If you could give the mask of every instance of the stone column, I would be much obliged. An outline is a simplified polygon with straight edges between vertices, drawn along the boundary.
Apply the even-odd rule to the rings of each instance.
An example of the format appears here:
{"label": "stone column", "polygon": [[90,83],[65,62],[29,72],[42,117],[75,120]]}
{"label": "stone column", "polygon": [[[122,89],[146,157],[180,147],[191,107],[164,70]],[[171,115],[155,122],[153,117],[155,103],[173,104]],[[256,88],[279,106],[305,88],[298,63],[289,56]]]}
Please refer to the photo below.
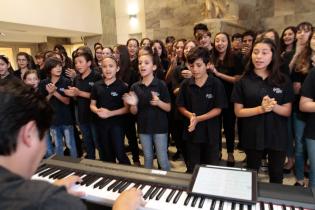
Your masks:
{"label": "stone column", "polygon": [[102,23],[103,34],[100,41],[102,42],[104,46],[112,46],[116,44],[117,42],[117,38],[116,21],[115,2],[115,0],[100,0],[101,11]]}

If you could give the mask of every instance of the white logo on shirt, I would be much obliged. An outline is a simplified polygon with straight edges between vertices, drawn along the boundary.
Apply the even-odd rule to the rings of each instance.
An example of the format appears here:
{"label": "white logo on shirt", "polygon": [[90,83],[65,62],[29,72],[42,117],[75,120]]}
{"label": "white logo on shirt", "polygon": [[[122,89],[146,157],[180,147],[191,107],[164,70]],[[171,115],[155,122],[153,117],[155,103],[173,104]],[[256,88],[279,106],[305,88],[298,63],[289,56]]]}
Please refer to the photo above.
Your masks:
{"label": "white logo on shirt", "polygon": [[88,83],[90,86],[94,86],[94,82],[90,82]]}
{"label": "white logo on shirt", "polygon": [[115,96],[114,97],[118,96],[118,93],[116,92],[111,92],[111,96]]}
{"label": "white logo on shirt", "polygon": [[282,94],[283,90],[282,92],[282,89],[278,88],[273,88],[273,92],[274,92],[278,94]]}
{"label": "white logo on shirt", "polygon": [[212,99],[213,97],[214,96],[210,93],[206,94],[206,96],[207,99]]}

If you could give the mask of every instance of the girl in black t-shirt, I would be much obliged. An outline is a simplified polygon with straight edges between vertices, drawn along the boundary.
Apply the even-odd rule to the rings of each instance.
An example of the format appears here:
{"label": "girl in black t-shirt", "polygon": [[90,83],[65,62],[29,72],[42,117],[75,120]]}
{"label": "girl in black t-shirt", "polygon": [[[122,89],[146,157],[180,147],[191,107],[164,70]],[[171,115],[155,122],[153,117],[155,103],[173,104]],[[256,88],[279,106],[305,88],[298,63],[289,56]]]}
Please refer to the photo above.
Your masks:
{"label": "girl in black t-shirt", "polygon": [[124,139],[125,133],[124,128],[123,115],[128,112],[128,107],[123,103],[122,96],[128,91],[128,87],[123,81],[116,79],[116,74],[119,70],[118,61],[113,57],[105,57],[102,62],[102,70],[104,79],[97,82],[94,85],[91,92],[91,98],[90,109],[98,116],[97,125],[98,146],[104,156],[100,158],[104,161],[116,162],[116,158],[121,163],[130,165],[130,162],[124,150]]}
{"label": "girl in black t-shirt", "polygon": [[267,38],[263,38],[255,41],[251,55],[251,60],[242,78],[235,85],[231,98],[234,103],[234,108],[236,116],[242,118],[243,128],[242,134],[243,144],[247,157],[247,167],[258,171],[260,166],[264,150],[268,152],[269,172],[270,182],[278,183],[282,183],[283,175],[283,167],[285,159],[287,146],[288,132],[287,122],[288,118],[291,114],[291,109],[293,98],[293,91],[291,83],[287,77],[279,71],[279,63],[276,46],[272,40]]}

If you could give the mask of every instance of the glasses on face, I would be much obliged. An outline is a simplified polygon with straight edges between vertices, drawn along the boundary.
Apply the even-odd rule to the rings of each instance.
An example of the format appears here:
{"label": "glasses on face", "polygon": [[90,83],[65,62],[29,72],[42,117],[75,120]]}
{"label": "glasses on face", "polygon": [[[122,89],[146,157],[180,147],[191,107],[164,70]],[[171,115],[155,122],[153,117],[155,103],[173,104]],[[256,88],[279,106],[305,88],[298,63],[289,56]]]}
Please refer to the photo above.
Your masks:
{"label": "glasses on face", "polygon": [[26,61],[28,60],[25,59],[17,59],[17,61],[23,61],[21,62]]}

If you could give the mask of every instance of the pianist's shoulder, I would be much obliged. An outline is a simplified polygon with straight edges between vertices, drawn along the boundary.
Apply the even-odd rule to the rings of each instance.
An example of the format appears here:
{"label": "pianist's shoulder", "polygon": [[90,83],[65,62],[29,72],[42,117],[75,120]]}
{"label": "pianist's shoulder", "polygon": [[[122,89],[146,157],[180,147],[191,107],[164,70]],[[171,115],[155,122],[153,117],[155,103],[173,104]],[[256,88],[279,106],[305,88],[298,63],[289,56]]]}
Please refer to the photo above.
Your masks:
{"label": "pianist's shoulder", "polygon": [[11,173],[0,166],[0,210],[7,210],[34,209],[43,210],[85,210],[86,208],[80,199],[71,195],[69,195],[64,187],[58,187],[48,183],[41,181],[30,180],[26,180],[16,175]]}

